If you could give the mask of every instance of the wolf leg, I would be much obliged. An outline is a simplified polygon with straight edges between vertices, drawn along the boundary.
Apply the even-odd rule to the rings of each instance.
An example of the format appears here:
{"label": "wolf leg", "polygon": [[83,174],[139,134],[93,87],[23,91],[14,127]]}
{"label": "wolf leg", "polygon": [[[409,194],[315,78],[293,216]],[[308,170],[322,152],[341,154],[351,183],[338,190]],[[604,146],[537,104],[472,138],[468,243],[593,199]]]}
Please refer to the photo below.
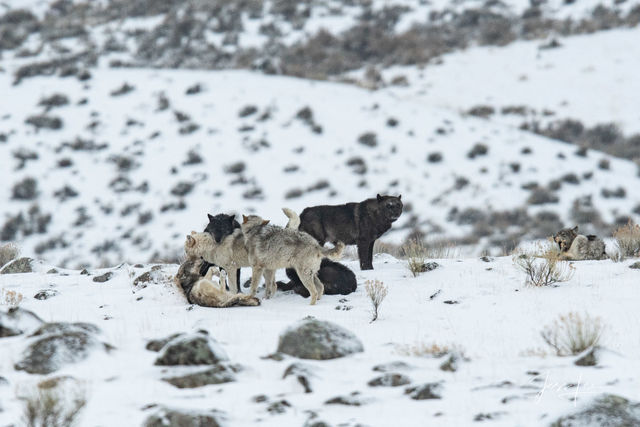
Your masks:
{"label": "wolf leg", "polygon": [[324,285],[322,281],[321,281],[316,272],[313,276],[314,283],[317,291],[318,291],[318,299],[322,299],[321,298],[324,294]]}
{"label": "wolf leg", "polygon": [[311,271],[296,270],[305,288],[309,291],[311,298],[310,305],[315,305],[318,298],[318,292],[314,283],[313,274]]}
{"label": "wolf leg", "polygon": [[230,292],[234,293],[238,293],[239,283],[237,280],[239,269],[231,268],[230,268],[227,274],[227,278],[229,282],[229,286]]}
{"label": "wolf leg", "polygon": [[357,245],[359,261],[360,261],[360,266],[361,270],[373,270],[372,261],[372,256],[373,242],[359,241]]}
{"label": "wolf leg", "polygon": [[275,293],[275,270],[264,269],[265,289],[265,298],[271,298]]}
{"label": "wolf leg", "polygon": [[251,287],[250,290],[250,296],[255,297],[257,290],[258,285],[263,272],[263,268],[259,266],[256,265],[252,267]]}

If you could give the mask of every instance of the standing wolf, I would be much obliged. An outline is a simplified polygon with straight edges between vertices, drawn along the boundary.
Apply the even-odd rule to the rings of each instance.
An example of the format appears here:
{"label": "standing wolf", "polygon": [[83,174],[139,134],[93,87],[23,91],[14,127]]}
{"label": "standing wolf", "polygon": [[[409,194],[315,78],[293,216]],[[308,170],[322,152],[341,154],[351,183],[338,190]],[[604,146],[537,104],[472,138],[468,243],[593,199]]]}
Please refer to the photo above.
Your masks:
{"label": "standing wolf", "polygon": [[374,244],[376,240],[391,228],[393,222],[397,220],[402,213],[403,207],[401,196],[382,196],[378,194],[376,198],[368,199],[359,203],[349,203],[341,205],[324,205],[306,208],[301,213],[299,230],[306,232],[315,238],[322,247],[327,242],[337,243],[341,242],[347,245],[357,245],[361,271],[373,269],[372,261]]}
{"label": "standing wolf", "polygon": [[605,244],[603,240],[593,235],[584,235],[578,234],[578,225],[571,229],[567,228],[561,230],[554,236],[554,240],[558,245],[561,252],[561,258],[569,260],[599,260],[607,258],[605,251]]}
{"label": "standing wolf", "polygon": [[266,293],[267,299],[276,292],[275,271],[282,268],[294,268],[311,297],[310,305],[314,305],[324,292],[324,286],[317,276],[323,258],[339,259],[345,244],[339,243],[332,249],[322,248],[310,235],[291,228],[284,228],[268,224],[269,222],[256,215],[244,216],[241,228],[244,235],[249,260],[252,266],[251,295],[255,295],[260,277],[264,272]]}

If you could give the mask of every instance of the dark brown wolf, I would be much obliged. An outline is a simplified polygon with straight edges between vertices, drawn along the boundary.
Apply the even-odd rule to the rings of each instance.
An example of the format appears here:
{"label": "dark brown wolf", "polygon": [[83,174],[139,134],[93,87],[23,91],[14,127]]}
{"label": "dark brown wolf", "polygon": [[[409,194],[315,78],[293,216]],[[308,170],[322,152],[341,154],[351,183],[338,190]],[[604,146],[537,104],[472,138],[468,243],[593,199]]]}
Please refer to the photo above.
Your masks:
{"label": "dark brown wolf", "polygon": [[341,205],[324,205],[306,208],[301,212],[299,229],[311,235],[322,245],[328,242],[334,243],[341,242],[347,245],[357,245],[361,271],[373,269],[372,261],[374,241],[391,228],[393,222],[397,220],[402,213],[403,207],[401,196],[382,196],[378,194],[376,198],[372,198],[358,203],[349,203]]}

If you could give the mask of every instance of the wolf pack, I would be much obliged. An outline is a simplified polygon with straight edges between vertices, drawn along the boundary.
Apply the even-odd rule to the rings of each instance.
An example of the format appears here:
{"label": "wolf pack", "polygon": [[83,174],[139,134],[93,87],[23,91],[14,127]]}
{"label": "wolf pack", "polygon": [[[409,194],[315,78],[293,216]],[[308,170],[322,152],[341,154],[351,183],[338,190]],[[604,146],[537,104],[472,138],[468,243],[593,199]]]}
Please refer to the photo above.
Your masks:
{"label": "wolf pack", "polygon": [[[289,222],[283,228],[257,215],[243,215],[241,225],[233,215],[225,214],[208,215],[208,224],[202,232],[192,231],[186,238],[184,248],[186,256],[175,277],[175,282],[183,291],[189,303],[208,307],[259,306],[261,301],[256,297],[259,284],[264,281],[264,298],[269,299],[278,291],[292,291],[304,297],[310,297],[310,304],[314,305],[324,295],[346,295],[355,291],[357,287],[356,276],[348,267],[338,262],[346,245],[356,245],[361,270],[373,270],[373,249],[375,241],[388,231],[404,210],[401,196],[379,195],[361,202],[338,205],[324,205],[305,208],[300,215],[288,208],[282,208]],[[606,257],[604,241],[594,236],[578,234],[578,226],[560,230],[553,238],[562,260],[602,259]],[[251,267],[250,291],[247,295],[241,292],[240,270],[244,267]],[[285,269],[289,282],[275,282],[276,270]],[[324,247],[327,242],[332,247]]]}

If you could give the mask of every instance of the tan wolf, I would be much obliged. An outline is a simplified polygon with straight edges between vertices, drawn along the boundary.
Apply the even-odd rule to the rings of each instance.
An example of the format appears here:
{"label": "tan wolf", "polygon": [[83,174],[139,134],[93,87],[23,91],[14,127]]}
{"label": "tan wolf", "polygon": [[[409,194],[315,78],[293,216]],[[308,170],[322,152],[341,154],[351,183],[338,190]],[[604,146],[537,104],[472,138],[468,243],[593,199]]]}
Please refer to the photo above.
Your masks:
{"label": "tan wolf", "polygon": [[304,286],[309,292],[311,296],[310,304],[314,305],[324,292],[324,286],[317,276],[323,258],[338,259],[344,248],[344,243],[338,242],[334,248],[328,249],[321,247],[315,239],[308,234],[292,228],[284,228],[268,224],[269,222],[256,215],[244,216],[241,229],[245,237],[245,244],[252,269],[251,290],[251,295],[255,295],[260,276],[264,274],[267,299],[276,291],[275,270],[283,268],[291,268],[295,269]]}
{"label": "tan wolf", "polygon": [[[175,277],[175,281],[178,286],[182,288],[189,303],[207,307],[211,307],[222,308],[234,306],[256,306],[260,305],[260,301],[256,298],[248,295],[240,294],[232,294],[226,290],[226,273],[217,267],[210,267],[206,275],[202,278],[199,274],[200,268],[205,261],[198,257],[190,257],[182,263]],[[212,280],[215,274],[219,279],[218,284]]]}

